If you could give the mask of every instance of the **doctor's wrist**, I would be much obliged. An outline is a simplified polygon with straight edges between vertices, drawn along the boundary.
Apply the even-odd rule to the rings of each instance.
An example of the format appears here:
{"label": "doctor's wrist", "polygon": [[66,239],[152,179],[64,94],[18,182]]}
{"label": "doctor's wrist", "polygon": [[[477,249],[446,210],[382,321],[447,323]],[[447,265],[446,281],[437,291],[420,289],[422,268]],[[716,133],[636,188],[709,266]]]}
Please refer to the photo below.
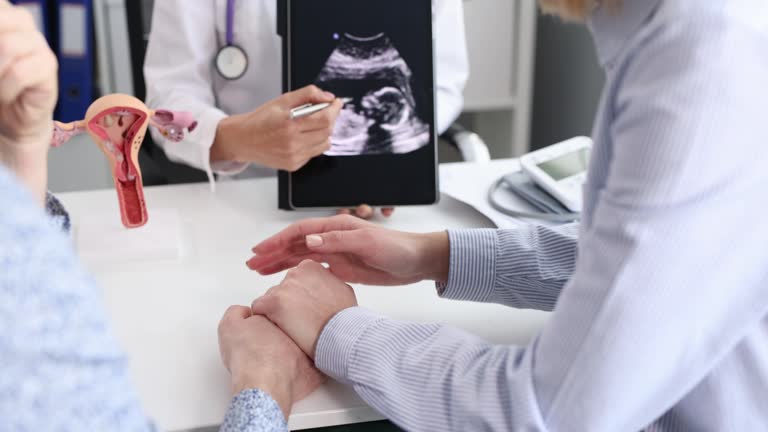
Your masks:
{"label": "doctor's wrist", "polygon": [[213,145],[210,150],[210,158],[211,162],[243,162],[238,159],[235,143],[239,142],[241,138],[240,128],[241,122],[238,115],[234,115],[223,119],[218,124]]}

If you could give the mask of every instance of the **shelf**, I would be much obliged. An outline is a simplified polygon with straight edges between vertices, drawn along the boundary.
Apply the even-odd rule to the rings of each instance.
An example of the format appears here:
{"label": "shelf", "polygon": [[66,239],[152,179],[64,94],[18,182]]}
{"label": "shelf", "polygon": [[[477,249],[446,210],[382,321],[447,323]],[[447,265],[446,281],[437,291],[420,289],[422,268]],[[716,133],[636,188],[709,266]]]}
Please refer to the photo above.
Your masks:
{"label": "shelf", "polygon": [[500,98],[493,100],[488,100],[480,102],[467,100],[464,105],[464,112],[472,113],[477,112],[508,110],[519,109],[519,101],[515,98]]}

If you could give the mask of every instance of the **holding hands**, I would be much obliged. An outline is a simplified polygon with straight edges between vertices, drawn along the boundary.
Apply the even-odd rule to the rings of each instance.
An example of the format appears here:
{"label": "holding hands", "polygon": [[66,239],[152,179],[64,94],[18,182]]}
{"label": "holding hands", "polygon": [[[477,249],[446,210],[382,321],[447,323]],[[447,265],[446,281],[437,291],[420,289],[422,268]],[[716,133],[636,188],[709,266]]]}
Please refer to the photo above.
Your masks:
{"label": "holding hands", "polygon": [[[328,322],[339,312],[357,305],[355,293],[347,283],[361,283],[373,285],[401,285],[426,280],[447,281],[449,247],[447,233],[415,234],[389,230],[351,216],[342,216],[308,220],[294,224],[253,248],[254,256],[248,262],[249,267],[265,276],[290,269],[283,281],[252,303],[251,308],[232,307],[222,321],[220,332],[222,357],[233,376],[233,385],[236,392],[245,388],[277,389],[279,403],[290,408],[290,404],[312,391],[320,382],[317,371],[312,368],[309,358],[314,358],[318,340]],[[263,377],[263,368],[274,370],[279,382],[291,384],[289,389]]]}
{"label": "holding hands", "polygon": [[220,353],[224,364],[230,373],[233,396],[246,389],[259,389],[267,393],[277,402],[287,419],[293,403],[302,399],[311,393],[324,381],[324,377],[314,366],[312,362],[298,346],[282,331],[265,317],[254,315],[249,307],[241,306],[232,306],[227,311],[221,321],[218,330]]}
{"label": "holding hands", "polygon": [[282,282],[268,291],[265,295],[255,300],[252,305],[252,312],[266,317],[282,329],[309,357],[314,358],[316,344],[325,325],[340,311],[357,305],[356,297],[351,287],[334,276],[320,264],[307,260],[290,270]]}
{"label": "holding hands", "polygon": [[324,327],[334,315],[342,310],[357,305],[354,293],[350,287],[333,276],[321,265],[308,260],[290,271],[283,282],[252,303],[252,307],[230,306],[219,324],[219,337],[220,353],[224,364],[231,374],[233,396],[247,389],[258,389],[267,393],[277,402],[287,420],[294,403],[309,395],[324,381],[324,377],[314,366],[310,357],[314,357],[316,343]]}

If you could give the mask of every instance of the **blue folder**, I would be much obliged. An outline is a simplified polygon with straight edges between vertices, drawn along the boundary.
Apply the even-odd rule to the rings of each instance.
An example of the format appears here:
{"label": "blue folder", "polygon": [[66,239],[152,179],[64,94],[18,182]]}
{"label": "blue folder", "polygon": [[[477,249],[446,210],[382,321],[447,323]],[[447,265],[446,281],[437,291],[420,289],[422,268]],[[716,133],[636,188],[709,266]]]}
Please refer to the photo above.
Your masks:
{"label": "blue folder", "polygon": [[54,4],[57,19],[56,50],[59,61],[59,78],[60,92],[56,118],[61,121],[68,122],[83,119],[87,110],[94,98],[94,61],[92,0],[56,0]]}

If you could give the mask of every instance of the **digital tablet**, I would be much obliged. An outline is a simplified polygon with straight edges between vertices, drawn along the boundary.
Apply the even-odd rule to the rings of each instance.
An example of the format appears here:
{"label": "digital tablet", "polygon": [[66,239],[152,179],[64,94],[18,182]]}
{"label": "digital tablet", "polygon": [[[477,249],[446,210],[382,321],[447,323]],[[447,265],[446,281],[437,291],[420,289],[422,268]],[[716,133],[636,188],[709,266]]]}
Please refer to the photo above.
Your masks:
{"label": "digital tablet", "polygon": [[282,23],[284,86],[290,91],[314,84],[343,100],[344,106],[336,124],[329,151],[311,161],[298,172],[281,174],[281,206],[293,209],[353,207],[357,205],[394,206],[435,204],[439,199],[437,170],[432,13],[432,0],[279,0],[284,8],[279,15]]}

